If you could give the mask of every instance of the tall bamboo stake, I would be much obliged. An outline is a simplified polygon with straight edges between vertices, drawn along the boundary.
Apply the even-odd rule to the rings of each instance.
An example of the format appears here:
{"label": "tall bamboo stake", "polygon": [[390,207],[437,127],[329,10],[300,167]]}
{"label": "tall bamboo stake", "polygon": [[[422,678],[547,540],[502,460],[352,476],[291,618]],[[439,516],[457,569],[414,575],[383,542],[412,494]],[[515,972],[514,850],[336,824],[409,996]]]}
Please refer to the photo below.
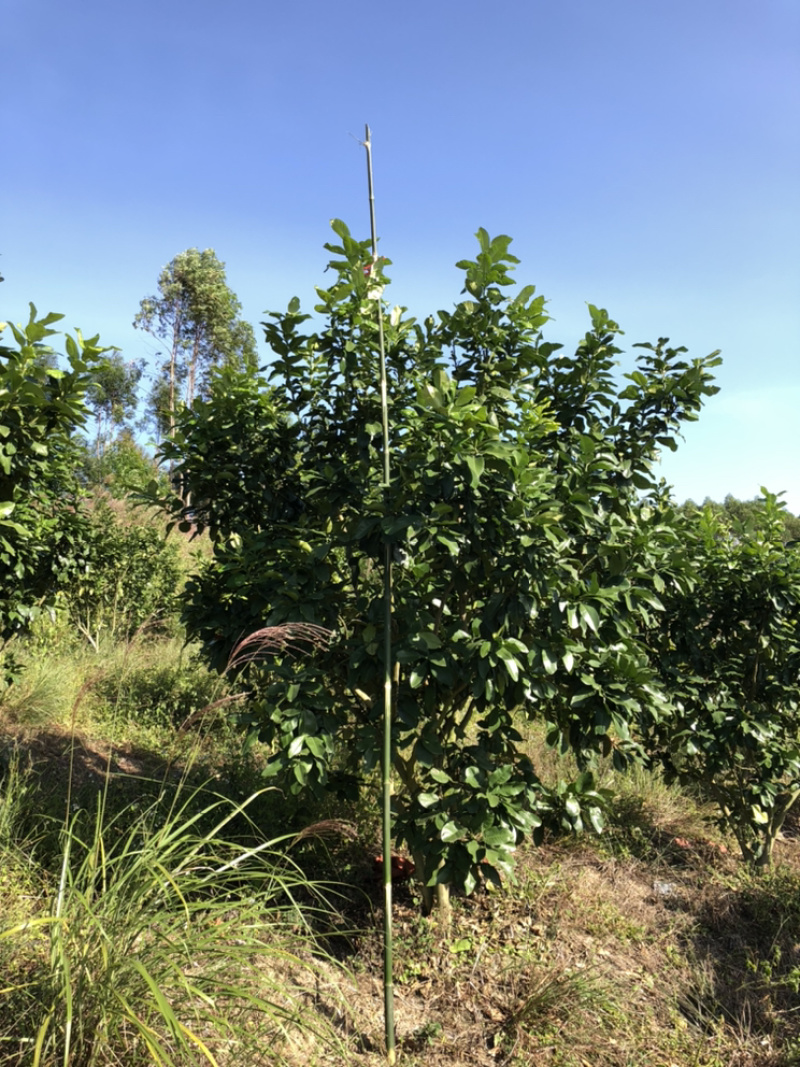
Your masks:
{"label": "tall bamboo stake", "polygon": [[[392,614],[392,586],[391,549],[387,534],[384,546],[384,656],[385,663],[384,684],[384,723],[382,773],[383,852],[384,898],[384,1006],[387,1061],[392,1066],[395,1062],[392,913],[392,865],[391,788],[392,754],[391,732],[392,726],[392,647],[391,636]],[[383,499],[388,502],[390,482],[390,458],[387,381],[381,294],[377,297],[380,363],[380,390],[383,438]],[[378,261],[373,182],[370,127],[365,124],[365,139],[363,143],[366,153],[372,247],[372,273],[376,271]]]}

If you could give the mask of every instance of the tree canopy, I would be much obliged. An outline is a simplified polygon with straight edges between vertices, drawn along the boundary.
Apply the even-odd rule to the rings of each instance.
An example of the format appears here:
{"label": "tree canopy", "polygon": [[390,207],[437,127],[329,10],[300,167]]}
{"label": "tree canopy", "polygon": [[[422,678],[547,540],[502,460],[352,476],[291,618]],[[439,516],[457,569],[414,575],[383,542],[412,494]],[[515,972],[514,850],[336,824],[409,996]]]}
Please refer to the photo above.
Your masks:
{"label": "tree canopy", "polygon": [[125,361],[121,353],[115,352],[99,360],[93,371],[87,397],[87,402],[97,421],[97,428],[95,440],[95,453],[98,460],[111,442],[111,431],[124,426],[135,414],[138,402],[138,387],[144,370],[143,361]]}
{"label": "tree canopy", "polygon": [[241,303],[226,283],[225,264],[219,261],[213,249],[200,250],[193,248],[180,253],[162,270],[158,280],[158,294],[143,299],[133,324],[167,345],[168,354],[151,391],[151,405],[156,422],[162,433],[174,427],[174,414],[180,401],[190,405],[198,390],[202,393],[206,387],[211,368],[223,365],[241,369],[256,370],[256,344],[252,327],[240,319]]}
{"label": "tree canopy", "polygon": [[742,518],[736,518],[733,498],[727,498],[724,510],[708,505],[701,511],[690,511],[682,525],[682,536],[698,576],[691,589],[672,588],[665,599],[665,608],[650,636],[653,657],[673,706],[670,717],[642,724],[648,752],[675,778],[698,785],[716,803],[720,823],[735,834],[745,859],[757,865],[767,865],[787,814],[800,795],[800,546],[785,543],[787,517],[778,497],[763,489],[762,499],[741,510]]}
{"label": "tree canopy", "polygon": [[[682,505],[680,510],[687,514],[698,514],[709,507],[713,514],[720,517],[723,523],[729,525],[734,524],[755,527],[763,525],[766,505],[764,496],[745,501],[740,500],[729,493],[720,504],[707,496],[699,507],[693,500],[688,500]],[[777,514],[781,524],[781,535],[784,542],[800,540],[800,517],[793,515],[783,504],[778,510]]]}
{"label": "tree canopy", "polygon": [[[478,258],[460,262],[465,286],[456,307],[416,322],[400,308],[386,309],[385,338],[390,384],[392,482],[383,487],[378,452],[380,417],[377,389],[378,301],[384,295],[386,259],[366,270],[370,249],[336,221],[332,286],[317,290],[321,329],[306,334],[299,300],[264,323],[274,359],[269,380],[221,373],[212,378],[209,395],[178,415],[175,438],[163,448],[193,496],[191,512],[174,502],[174,517],[210,526],[215,541],[214,558],[189,585],[184,617],[190,634],[203,640],[209,658],[221,668],[237,638],[262,626],[301,620],[330,628],[336,635],[328,650],[306,661],[276,655],[253,683],[250,728],[274,747],[269,769],[299,788],[356,789],[377,761],[383,684],[381,560],[386,539],[395,557],[393,643],[396,833],[413,850],[423,882],[473,887],[478,879],[508,871],[520,835],[539,832],[544,816],[555,813],[572,827],[601,820],[601,802],[588,767],[597,752],[611,753],[621,766],[640,751],[629,726],[642,711],[659,716],[666,701],[637,634],[667,584],[688,580],[668,501],[652,470],[660,447],[673,447],[679,426],[696,417],[719,357],[689,360],[665,339],[642,347],[637,366],[620,388],[613,379],[619,328],[604,310],[590,306],[591,327],[572,357],[543,337],[544,301],[529,285],[512,296],[510,238],[479,231]],[[544,788],[525,754],[515,722],[521,714],[546,723],[552,743],[573,751],[585,773],[555,793]]]}

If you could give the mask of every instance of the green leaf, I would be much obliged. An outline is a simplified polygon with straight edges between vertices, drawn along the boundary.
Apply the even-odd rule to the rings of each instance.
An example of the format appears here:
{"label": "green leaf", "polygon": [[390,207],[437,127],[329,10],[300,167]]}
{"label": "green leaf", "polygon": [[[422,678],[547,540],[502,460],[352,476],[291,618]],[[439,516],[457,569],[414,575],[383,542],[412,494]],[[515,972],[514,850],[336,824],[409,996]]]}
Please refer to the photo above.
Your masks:
{"label": "green leaf", "polygon": [[464,835],[464,830],[451,820],[446,823],[442,828],[439,835],[441,840],[446,843],[450,843],[457,840],[461,840]]}
{"label": "green leaf", "polygon": [[593,606],[582,603],[578,605],[578,610],[585,627],[590,628],[595,634],[599,634],[600,622],[598,612]]}
{"label": "green leaf", "polygon": [[477,789],[481,788],[481,778],[479,769],[476,767],[469,767],[464,773],[464,780],[466,784],[472,788]]}
{"label": "green leaf", "polygon": [[504,659],[505,666],[509,675],[515,682],[519,680],[520,674],[520,666],[516,659],[509,657]]}
{"label": "green leaf", "polygon": [[554,674],[557,670],[558,666],[558,662],[556,658],[552,656],[548,650],[543,648],[541,651],[542,661],[545,672],[550,675]]}
{"label": "green leaf", "polygon": [[[460,938],[450,943],[449,948],[449,952],[456,954],[467,952],[472,950],[473,942],[471,938],[466,937],[464,938]],[[465,887],[465,891],[468,895],[471,891]],[[474,884],[472,888],[474,889]]]}
{"label": "green leaf", "polygon": [[343,240],[344,240],[350,237],[350,231],[344,222],[338,218],[330,219],[330,228]]}
{"label": "green leaf", "polygon": [[579,819],[581,812],[581,808],[579,803],[575,797],[568,797],[565,803],[565,809],[568,815],[574,820]]}
{"label": "green leaf", "polygon": [[486,845],[492,848],[503,851],[507,851],[514,848],[516,844],[516,834],[510,827],[498,825],[487,827],[483,833],[483,839]]}
{"label": "green leaf", "polygon": [[588,808],[587,815],[591,826],[597,834],[601,834],[604,829],[604,819],[601,809],[597,807],[592,806]]}
{"label": "green leaf", "polygon": [[294,738],[291,742],[288,748],[287,753],[288,758],[292,759],[299,755],[303,750],[305,746],[306,737],[302,735]]}
{"label": "green leaf", "polygon": [[473,489],[477,488],[484,471],[485,464],[482,456],[466,456],[465,458],[470,474],[470,484]]}
{"label": "green leaf", "polygon": [[436,650],[443,647],[441,638],[435,633],[428,631],[419,632],[415,637],[415,641],[421,642],[429,650]]}
{"label": "green leaf", "polygon": [[449,536],[441,533],[437,533],[435,538],[437,542],[446,547],[453,558],[458,556],[460,549],[458,542]]}

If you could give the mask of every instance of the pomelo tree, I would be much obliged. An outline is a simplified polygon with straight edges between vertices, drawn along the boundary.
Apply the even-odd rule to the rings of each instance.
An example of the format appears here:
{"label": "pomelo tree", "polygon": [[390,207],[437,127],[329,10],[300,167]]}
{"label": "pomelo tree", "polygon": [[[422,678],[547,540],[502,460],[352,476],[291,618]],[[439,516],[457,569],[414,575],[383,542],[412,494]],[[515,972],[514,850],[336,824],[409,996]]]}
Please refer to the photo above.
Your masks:
{"label": "pomelo tree", "polygon": [[[478,256],[459,263],[465,285],[456,306],[416,322],[400,306],[384,311],[393,475],[389,488],[381,485],[377,304],[384,299],[386,259],[373,265],[368,242],[359,242],[336,220],[332,286],[316,290],[320,327],[310,330],[297,298],[263,325],[273,357],[268,380],[226,369],[215,376],[209,395],[178,415],[176,432],[163,449],[191,495],[190,511],[173,499],[174,518],[211,529],[215,555],[190,584],[183,618],[221,670],[236,639],[263,626],[306,621],[336,632],[327,650],[305,659],[276,655],[260,669],[247,722],[253,735],[273,746],[268,772],[282,775],[292,789],[358,790],[378,760],[384,685],[382,559],[387,538],[393,553],[394,832],[414,856],[427,907],[453,884],[469,892],[482,876],[496,880],[511,870],[513,849],[525,835],[539,836],[544,818],[558,817],[569,827],[600,826],[602,802],[589,768],[597,752],[623,765],[641,753],[630,724],[662,715],[667,703],[639,634],[661,608],[660,593],[692,580],[666,495],[653,470],[660,448],[672,448],[682,423],[697,417],[718,356],[689,360],[665,339],[643,347],[637,365],[620,385],[614,376],[619,328],[604,310],[589,305],[590,328],[572,356],[544,337],[545,303],[531,285],[512,293],[510,238],[478,231]],[[574,753],[583,772],[576,781],[546,790],[526,754],[520,727],[527,719],[545,723],[550,742]]]}
{"label": "pomelo tree", "polygon": [[91,383],[91,368],[106,349],[98,348],[98,337],[85,341],[79,331],[65,337],[66,367],[58,369],[48,340],[58,333],[51,327],[64,316],[52,313],[40,318],[32,303],[27,324],[0,323],[0,641],[5,642],[28,626],[38,613],[51,605],[55,594],[83,564],[82,546],[87,528],[77,503],[81,492],[76,473],[81,452],[77,432],[84,426],[87,414],[86,395]]}
{"label": "pomelo tree", "polygon": [[648,720],[643,731],[650,754],[666,768],[669,776],[696,785],[716,803],[720,824],[736,836],[744,859],[756,867],[768,866],[787,814],[800,796],[800,544],[785,543],[786,517],[779,497],[763,489],[763,500],[739,521],[711,505],[687,520],[683,536],[695,559],[699,578],[691,591],[673,587],[652,637],[653,661],[659,665],[662,683],[672,695],[673,713],[668,721]]}

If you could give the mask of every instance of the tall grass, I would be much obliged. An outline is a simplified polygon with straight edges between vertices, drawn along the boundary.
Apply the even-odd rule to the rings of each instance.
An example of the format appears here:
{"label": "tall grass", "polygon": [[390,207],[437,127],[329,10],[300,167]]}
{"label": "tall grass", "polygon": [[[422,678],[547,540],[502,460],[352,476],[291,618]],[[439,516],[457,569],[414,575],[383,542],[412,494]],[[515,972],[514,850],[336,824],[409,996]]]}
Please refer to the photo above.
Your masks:
{"label": "tall grass", "polygon": [[310,925],[316,916],[323,920],[332,910],[319,887],[310,883],[286,855],[280,839],[242,846],[242,831],[253,834],[246,807],[197,790],[184,789],[171,804],[155,803],[131,821],[127,810],[107,817],[101,797],[93,817],[77,812],[63,829],[60,874],[49,884],[42,878],[42,901],[29,919],[0,929],[0,962],[6,974],[0,981],[0,1063],[72,1067],[148,1063],[163,1065],[285,1063],[299,1034],[305,1047],[331,1041],[331,1033],[304,1009],[304,990],[314,986],[321,956]]}
{"label": "tall grass", "polygon": [[68,722],[74,701],[86,677],[86,666],[75,656],[52,655],[31,660],[20,679],[0,692],[0,713],[9,723],[23,727],[40,727],[48,724]]}

